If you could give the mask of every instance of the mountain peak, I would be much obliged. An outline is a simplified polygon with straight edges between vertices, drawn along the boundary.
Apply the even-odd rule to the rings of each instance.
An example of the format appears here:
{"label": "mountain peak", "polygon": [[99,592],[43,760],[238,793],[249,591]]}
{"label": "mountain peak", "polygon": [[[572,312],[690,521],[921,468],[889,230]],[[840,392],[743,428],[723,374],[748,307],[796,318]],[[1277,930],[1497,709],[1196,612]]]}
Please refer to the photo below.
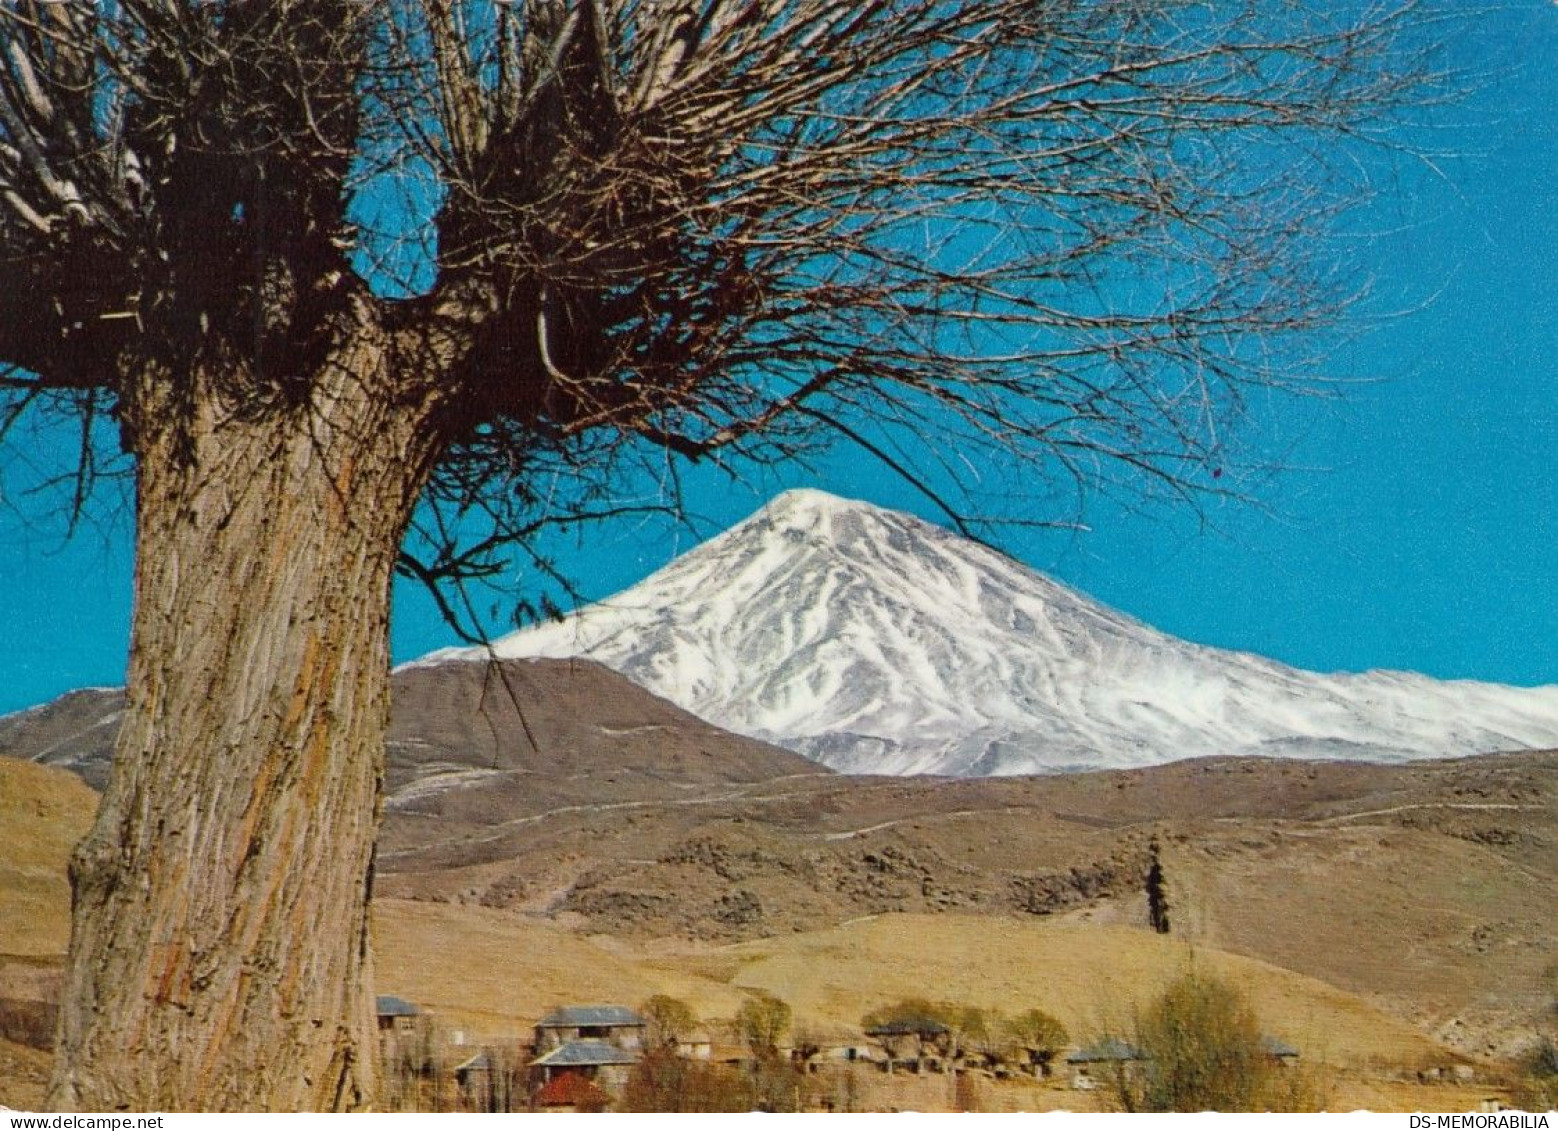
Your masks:
{"label": "mountain peak", "polygon": [[861,533],[861,526],[869,526],[873,520],[890,519],[904,520],[909,516],[881,508],[868,502],[846,498],[816,488],[793,488],[780,493],[746,519],[727,532],[727,537],[760,531],[779,532],[793,532],[825,538],[844,532],[838,529],[840,522],[854,521],[855,533]]}
{"label": "mountain peak", "polygon": [[864,508],[867,504],[854,502],[815,488],[794,488],[782,492],[729,531],[726,536],[739,536],[738,532],[746,530],[787,531],[821,534],[829,533],[835,518],[841,514]]}
{"label": "mountain peak", "polygon": [[800,487],[784,490],[775,496],[751,517],[773,519],[814,514],[831,514],[843,509],[865,508],[872,505],[855,500],[850,500],[820,489]]}
{"label": "mountain peak", "polygon": [[[836,769],[858,772],[980,775],[1143,765],[1217,754],[1394,760],[1558,745],[1558,687],[1527,690],[1469,683],[1443,684],[1412,674],[1317,675],[1250,655],[1201,647],[1160,633],[987,548],[909,515],[809,489],[784,492],[752,516],[628,590],[557,622],[513,634],[494,644],[500,657],[581,657],[596,660],[712,723],[795,750]],[[429,662],[474,653],[443,653]]]}

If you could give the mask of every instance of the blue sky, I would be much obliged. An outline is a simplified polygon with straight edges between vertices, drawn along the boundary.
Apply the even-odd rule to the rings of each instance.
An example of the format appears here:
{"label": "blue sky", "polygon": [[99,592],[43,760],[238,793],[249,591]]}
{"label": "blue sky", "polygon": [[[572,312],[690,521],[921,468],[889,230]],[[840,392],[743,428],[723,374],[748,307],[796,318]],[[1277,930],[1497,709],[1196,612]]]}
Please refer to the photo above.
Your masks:
{"label": "blue sky", "polygon": [[[1086,510],[1086,533],[1007,534],[1001,544],[1016,557],[1160,628],[1203,643],[1255,651],[1321,671],[1403,667],[1441,677],[1558,684],[1558,276],[1558,5],[1530,0],[1487,11],[1452,47],[1453,63],[1477,77],[1475,90],[1425,142],[1454,153],[1407,170],[1360,220],[1370,237],[1359,245],[1374,287],[1363,312],[1376,322],[1333,359],[1337,375],[1357,382],[1339,405],[1281,404],[1259,437],[1284,451],[1291,469],[1257,490],[1260,507],[1213,506],[1204,517],[1155,507],[1142,514],[1096,499]],[[20,492],[62,458],[68,437],[43,435],[0,460],[0,712],[32,705],[74,687],[118,683],[123,675],[131,584],[128,519],[109,505],[96,508],[99,518],[67,542],[46,501]],[[797,470],[747,489],[712,475],[690,480],[696,533],[652,524],[591,530],[563,559],[591,594],[609,594],[760,505],[768,491],[805,484],[931,515],[913,493],[858,458],[842,455],[811,471]],[[405,589],[397,597],[394,640],[397,661],[454,641],[425,599]]]}

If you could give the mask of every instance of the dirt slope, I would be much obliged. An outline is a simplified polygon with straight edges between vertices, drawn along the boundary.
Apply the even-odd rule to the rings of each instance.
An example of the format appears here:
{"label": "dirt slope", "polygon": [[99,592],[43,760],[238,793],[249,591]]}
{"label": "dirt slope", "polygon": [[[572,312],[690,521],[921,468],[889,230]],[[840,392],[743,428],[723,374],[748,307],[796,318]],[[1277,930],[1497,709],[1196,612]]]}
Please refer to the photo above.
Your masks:
{"label": "dirt slope", "polygon": [[[975,781],[846,778],[795,769],[789,755],[757,752],[745,763],[684,718],[589,717],[583,699],[531,718],[543,733],[581,742],[580,760],[548,763],[510,734],[481,756],[499,761],[481,776],[468,758],[455,788],[400,795],[388,812],[380,860],[380,980],[390,991],[418,995],[486,1027],[508,1024],[559,1000],[673,991],[725,1013],[745,987],[779,988],[825,1019],[848,1021],[871,993],[950,986],[999,1001],[1036,988],[1074,1019],[1102,1005],[1067,998],[1063,986],[1106,986],[1114,969],[1146,984],[1184,944],[1251,973],[1252,983],[1306,1004],[1271,1007],[1298,1027],[1338,1034],[1338,1046],[1397,1058],[1431,1041],[1475,1057],[1503,1057],[1528,1040],[1548,1003],[1546,981],[1558,958],[1558,753],[1531,753],[1399,766],[1212,760],[1132,772]],[[60,771],[0,761],[0,954],[56,956],[63,951],[68,908],[63,864],[92,811],[92,795]],[[1172,934],[1165,945],[1144,929],[1146,853],[1156,841],[1167,874]],[[671,757],[654,741],[624,748],[615,732],[669,726],[704,752]],[[1371,1016],[1369,1036],[1347,1037],[1346,1013]],[[896,929],[908,950],[889,945]]]}
{"label": "dirt slope", "polygon": [[64,866],[74,845],[87,832],[96,808],[96,795],[77,778],[49,768],[0,758],[0,955],[48,956],[63,953],[68,939],[69,890]]}

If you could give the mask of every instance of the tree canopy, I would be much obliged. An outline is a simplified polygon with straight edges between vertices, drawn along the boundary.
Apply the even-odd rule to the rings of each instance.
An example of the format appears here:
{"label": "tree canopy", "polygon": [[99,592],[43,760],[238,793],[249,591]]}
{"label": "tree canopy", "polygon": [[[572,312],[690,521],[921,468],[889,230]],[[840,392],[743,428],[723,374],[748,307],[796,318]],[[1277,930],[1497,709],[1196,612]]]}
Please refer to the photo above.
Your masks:
{"label": "tree canopy", "polygon": [[1186,493],[1226,490],[1227,432],[1254,387],[1315,385],[1274,343],[1331,320],[1349,294],[1323,232],[1358,189],[1357,143],[1423,90],[1427,67],[1411,40],[1418,5],[1212,5],[1164,0],[585,0],[8,0],[0,9],[0,254],[18,280],[0,302],[0,357],[15,395],[118,420],[133,451],[138,413],[192,413],[207,369],[236,413],[306,401],[343,326],[372,309],[399,349],[400,396],[436,398],[437,454],[403,570],[425,580],[491,575],[506,544],[530,545],[546,523],[620,510],[623,467],[647,463],[666,482],[666,460],[782,459],[829,435],[860,446],[940,499],[944,483],[978,477],[958,453],[997,450],[1035,471],[1089,482],[1126,472]]}
{"label": "tree canopy", "polygon": [[646,1040],[652,1047],[668,1046],[673,1048],[691,1036],[698,1024],[697,1018],[689,1005],[681,999],[666,994],[655,994],[648,998],[640,1009],[646,1023]]}
{"label": "tree canopy", "polygon": [[789,1029],[792,1021],[792,1010],[786,1002],[769,994],[760,992],[743,1001],[738,1009],[735,1020],[737,1030],[750,1051],[758,1057],[771,1057],[775,1055],[779,1044]]}
{"label": "tree canopy", "polygon": [[1042,1063],[1046,1063],[1065,1047],[1069,1039],[1069,1034],[1063,1023],[1049,1013],[1037,1008],[1031,1008],[1020,1013],[1005,1022],[1004,1028],[1007,1038],[1020,1049],[1031,1053]]}
{"label": "tree canopy", "polygon": [[1209,1111],[1274,1111],[1295,1112],[1324,1110],[1328,1096],[1325,1084],[1304,1067],[1279,1065],[1270,1037],[1264,1035],[1246,992],[1223,977],[1192,967],[1172,981],[1137,1019],[1134,1044],[1141,1054],[1139,1063],[1114,1062],[1111,1085],[1114,1100],[1126,1111],[1188,1112]]}

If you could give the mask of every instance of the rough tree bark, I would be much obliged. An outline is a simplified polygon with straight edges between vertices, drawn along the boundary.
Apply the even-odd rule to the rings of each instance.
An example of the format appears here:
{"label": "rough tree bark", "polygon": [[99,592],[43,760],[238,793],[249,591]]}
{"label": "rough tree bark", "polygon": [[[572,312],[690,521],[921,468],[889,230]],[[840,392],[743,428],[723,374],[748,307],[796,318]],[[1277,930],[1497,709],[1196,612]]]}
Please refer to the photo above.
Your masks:
{"label": "rough tree bark", "polygon": [[145,379],[129,423],[138,460],[136,595],[126,708],[112,775],[96,825],[73,858],[74,921],[52,1107],[82,1110],[339,1110],[365,1107],[374,1096],[373,992],[367,919],[387,723],[389,587],[398,548],[434,451],[425,409],[390,394],[386,341],[366,330],[334,354],[304,403],[253,414],[223,415],[220,372],[201,376],[198,402],[190,414],[157,402],[165,381]]}

